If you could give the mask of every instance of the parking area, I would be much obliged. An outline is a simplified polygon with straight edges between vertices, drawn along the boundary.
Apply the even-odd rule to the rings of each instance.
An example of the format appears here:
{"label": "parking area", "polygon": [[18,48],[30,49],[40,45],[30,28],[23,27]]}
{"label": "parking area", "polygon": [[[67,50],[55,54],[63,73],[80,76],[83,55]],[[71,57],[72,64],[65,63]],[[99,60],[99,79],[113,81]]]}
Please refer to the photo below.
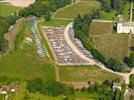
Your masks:
{"label": "parking area", "polygon": [[88,62],[80,58],[69,46],[66,42],[64,38],[64,29],[66,28],[62,27],[49,27],[43,26],[43,32],[47,39],[51,48],[52,48],[52,50],[55,56],[56,61],[60,64],[84,64],[88,63]]}
{"label": "parking area", "polygon": [[81,53],[82,53],[87,57],[93,59],[93,56],[90,51],[86,50],[86,49],[78,38],[75,38],[74,34],[75,36],[73,26],[70,26],[68,33],[69,36],[71,40],[78,49],[78,51],[79,49]]}

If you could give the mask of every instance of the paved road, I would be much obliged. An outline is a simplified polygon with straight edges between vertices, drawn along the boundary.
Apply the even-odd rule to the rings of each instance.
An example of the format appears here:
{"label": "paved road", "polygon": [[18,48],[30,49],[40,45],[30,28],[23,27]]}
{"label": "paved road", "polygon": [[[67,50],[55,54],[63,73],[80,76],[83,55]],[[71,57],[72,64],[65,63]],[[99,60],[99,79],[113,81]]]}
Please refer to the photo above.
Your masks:
{"label": "paved road", "polygon": [[133,72],[134,74],[134,69],[129,73],[125,73],[115,72],[110,69],[109,69],[102,64],[97,63],[95,60],[90,58],[86,57],[86,55],[79,50],[71,40],[68,33],[70,26],[72,23],[71,23],[67,25],[65,29],[64,34],[65,39],[68,44],[77,55],[78,55],[83,59],[89,62],[89,65],[96,65],[103,69],[104,70],[108,71],[109,72],[117,75],[122,76],[125,81],[126,84],[129,84],[129,77]]}

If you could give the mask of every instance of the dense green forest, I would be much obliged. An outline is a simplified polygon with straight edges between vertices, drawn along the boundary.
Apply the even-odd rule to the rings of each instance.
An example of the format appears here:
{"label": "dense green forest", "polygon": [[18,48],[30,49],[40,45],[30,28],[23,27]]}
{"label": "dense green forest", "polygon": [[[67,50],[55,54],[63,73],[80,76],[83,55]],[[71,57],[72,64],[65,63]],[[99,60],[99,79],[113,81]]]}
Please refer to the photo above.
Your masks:
{"label": "dense green forest", "polygon": [[124,9],[125,9],[123,5],[129,1],[132,1],[130,0],[99,0],[97,1],[101,2],[101,9],[107,12],[109,12],[113,9],[117,10],[117,14],[122,14]]}

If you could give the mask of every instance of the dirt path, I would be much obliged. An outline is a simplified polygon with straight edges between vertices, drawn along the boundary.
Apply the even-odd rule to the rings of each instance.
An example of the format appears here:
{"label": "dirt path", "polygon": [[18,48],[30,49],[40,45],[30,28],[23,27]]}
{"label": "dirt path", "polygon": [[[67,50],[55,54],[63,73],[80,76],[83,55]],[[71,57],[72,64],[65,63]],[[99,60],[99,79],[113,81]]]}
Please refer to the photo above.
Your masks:
{"label": "dirt path", "polygon": [[21,7],[25,7],[29,6],[29,5],[34,3],[36,1],[34,0],[5,0],[1,2],[5,2],[9,3],[14,6]]}
{"label": "dirt path", "polygon": [[13,27],[12,25],[13,28],[7,33],[6,33],[4,37],[5,37],[5,38],[8,42],[8,51],[10,51],[14,49],[14,42],[16,38],[16,37],[19,33],[19,32],[22,28],[24,25],[23,25],[25,21],[25,19],[19,19],[16,24],[15,23]]}
{"label": "dirt path", "polygon": [[129,84],[129,76],[134,73],[134,69],[131,69],[133,70],[129,73],[125,73],[115,72],[110,69],[109,69],[102,64],[97,63],[96,61],[87,57],[85,57],[87,56],[83,54],[75,45],[71,40],[68,33],[69,29],[69,28],[72,23],[70,23],[70,25],[69,23],[65,29],[64,34],[65,39],[68,44],[76,54],[77,54],[83,59],[89,62],[89,65],[96,65],[103,69],[104,70],[108,71],[109,72],[117,75],[122,76],[125,81],[126,84]]}

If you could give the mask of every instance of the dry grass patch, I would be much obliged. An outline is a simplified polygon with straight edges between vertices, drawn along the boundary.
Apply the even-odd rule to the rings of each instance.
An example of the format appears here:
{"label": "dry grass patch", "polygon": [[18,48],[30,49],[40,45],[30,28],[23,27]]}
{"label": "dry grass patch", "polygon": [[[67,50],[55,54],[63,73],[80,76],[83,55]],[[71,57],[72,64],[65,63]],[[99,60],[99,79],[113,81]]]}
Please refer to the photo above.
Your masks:
{"label": "dry grass patch", "polygon": [[90,26],[90,34],[94,36],[95,35],[99,35],[108,34],[112,34],[112,26],[113,28],[112,22],[95,22],[93,21]]}
{"label": "dry grass patch", "polygon": [[122,60],[123,62],[124,57],[127,56],[128,50],[128,34],[112,34],[110,35],[106,35],[102,36],[104,35],[97,37],[92,37],[94,46],[95,46],[95,48],[99,50],[106,58],[110,58],[111,57],[115,58],[119,60]]}

